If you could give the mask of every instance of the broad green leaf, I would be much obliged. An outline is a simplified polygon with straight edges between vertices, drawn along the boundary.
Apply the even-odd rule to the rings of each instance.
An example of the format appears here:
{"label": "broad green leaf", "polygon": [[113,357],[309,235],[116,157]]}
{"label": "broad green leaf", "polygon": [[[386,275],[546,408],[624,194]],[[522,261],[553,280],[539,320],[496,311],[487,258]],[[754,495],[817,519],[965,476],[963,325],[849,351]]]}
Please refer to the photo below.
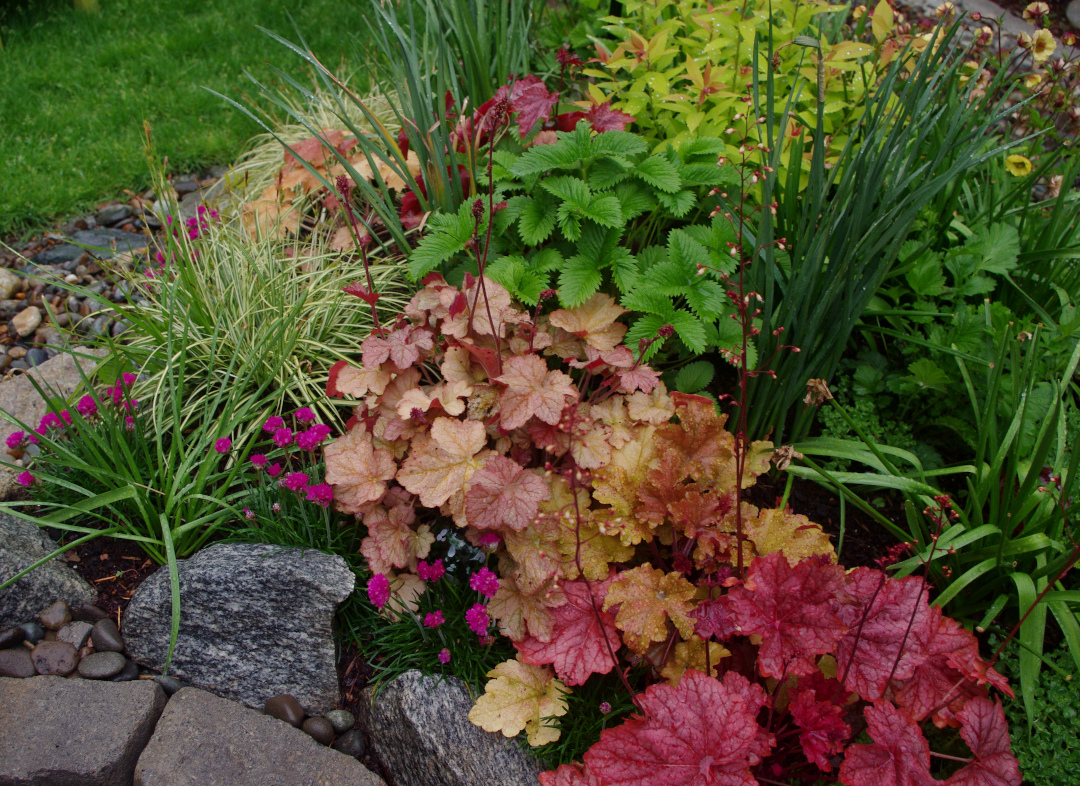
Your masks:
{"label": "broad green leaf", "polygon": [[559,289],[560,299],[565,307],[572,308],[581,304],[598,290],[602,282],[602,276],[600,268],[595,259],[580,254],[568,259],[559,276]]}
{"label": "broad green leaf", "polygon": [[662,193],[657,193],[656,198],[672,215],[678,218],[685,217],[693,207],[696,202],[696,196],[692,191],[686,190],[681,190],[672,194]]}
{"label": "broad green leaf", "polygon": [[679,172],[673,164],[662,156],[654,156],[645,159],[637,165],[634,174],[650,185],[664,192],[673,193],[679,190],[680,186]]}
{"label": "broad green leaf", "polygon": [[707,361],[695,361],[681,368],[675,378],[675,389],[683,393],[693,394],[702,390],[712,381],[715,371],[713,365]]}
{"label": "broad green leaf", "polygon": [[919,388],[937,390],[945,393],[949,388],[951,380],[948,374],[943,371],[936,363],[928,358],[922,358],[908,365],[911,376],[905,378],[911,381]]}
{"label": "broad green leaf", "polygon": [[544,242],[550,235],[554,229],[557,218],[557,203],[546,192],[538,191],[535,197],[514,197],[525,201],[520,204],[518,228],[523,242],[528,245],[538,245]]}
{"label": "broad green leaf", "polygon": [[914,292],[920,297],[935,297],[940,295],[945,291],[946,282],[942,267],[942,262],[939,254],[929,252],[922,255],[912,268],[905,273],[905,279]]}
{"label": "broad green leaf", "polygon": [[700,319],[685,310],[678,310],[672,316],[671,323],[680,339],[693,351],[699,353],[704,352],[708,347],[706,330]]}

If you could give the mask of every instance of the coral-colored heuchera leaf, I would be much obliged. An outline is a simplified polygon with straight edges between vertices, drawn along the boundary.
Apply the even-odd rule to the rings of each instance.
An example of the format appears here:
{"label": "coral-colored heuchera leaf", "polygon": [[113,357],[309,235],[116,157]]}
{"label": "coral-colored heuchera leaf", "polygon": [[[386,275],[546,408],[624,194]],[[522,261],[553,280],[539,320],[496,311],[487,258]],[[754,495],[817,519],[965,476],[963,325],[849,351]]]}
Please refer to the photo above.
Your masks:
{"label": "coral-colored heuchera leaf", "polygon": [[576,396],[576,391],[569,376],[559,371],[549,371],[543,359],[536,355],[509,357],[504,364],[504,373],[495,380],[508,386],[500,398],[501,426],[507,430],[521,427],[533,416],[549,424],[558,423],[568,396]]}
{"label": "coral-colored heuchera leaf", "polygon": [[342,437],[333,442],[324,449],[326,465],[326,481],[334,487],[334,498],[337,509],[347,513],[357,513],[365,503],[380,499],[387,489],[386,482],[394,477],[397,467],[392,455],[388,450],[374,448],[370,438],[363,428],[355,427]]}
{"label": "coral-colored heuchera leaf", "polygon": [[830,757],[842,753],[844,749],[844,742],[851,737],[851,729],[843,720],[843,709],[833,702],[817,701],[814,689],[798,692],[796,699],[789,704],[789,710],[794,721],[800,730],[800,743],[807,758],[825,772],[831,771]]}
{"label": "coral-colored heuchera leaf", "polygon": [[986,698],[979,697],[969,701],[956,717],[964,724],[960,733],[974,755],[974,761],[958,771],[945,782],[947,786],[1020,786],[1023,780],[1016,758],[1012,755],[1008,729],[1000,700],[993,702]]}
{"label": "coral-colored heuchera leaf", "polygon": [[626,644],[638,654],[644,653],[652,642],[663,641],[667,636],[667,620],[671,620],[682,635],[688,639],[693,633],[695,621],[688,615],[694,606],[695,587],[678,572],[666,573],[647,564],[619,573],[611,585],[603,605],[604,610],[621,603],[616,615],[616,626],[623,631]]}
{"label": "coral-colored heuchera leaf", "polygon": [[525,664],[520,659],[502,662],[486,675],[492,679],[486,684],[484,695],[479,698],[469,714],[470,721],[490,732],[500,732],[510,738],[525,730],[529,744],[535,747],[555,741],[560,737],[559,728],[546,719],[562,716],[567,712],[566,689],[547,667]]}
{"label": "coral-colored heuchera leaf", "polygon": [[813,656],[830,653],[848,629],[837,614],[841,604],[838,598],[845,585],[845,571],[822,558],[804,560],[792,567],[782,553],[776,552],[752,561],[745,586],[734,588],[727,598],[727,603],[742,634],[762,637],[757,664],[762,675],[782,679],[785,674],[809,675],[818,670]]}
{"label": "coral-colored heuchera leaf", "polygon": [[603,786],[753,786],[758,783],[749,770],[767,754],[774,743],[773,736],[762,729],[755,720],[759,711],[768,701],[765,691],[736,672],[726,672],[723,682],[689,669],[683,676],[677,688],[663,683],[651,686],[637,698],[645,716],[634,715],[620,726],[602,731],[600,739],[584,756],[586,767]]}
{"label": "coral-colored heuchera leaf", "polygon": [[434,346],[434,338],[429,330],[408,326],[391,332],[386,338],[374,333],[362,342],[363,361],[365,368],[376,368],[389,359],[400,370],[404,370],[414,365],[420,358],[421,352],[430,349]]}
{"label": "coral-colored heuchera leaf", "polygon": [[929,786],[936,783],[929,771],[930,757],[929,746],[917,724],[905,713],[887,701],[878,701],[872,706],[868,706],[864,713],[873,744],[850,745],[839,771],[840,782],[849,786]]}
{"label": "coral-colored heuchera leaf", "polygon": [[913,676],[916,668],[927,659],[927,654],[920,644],[928,638],[927,631],[931,618],[927,589],[920,578],[887,579],[880,571],[867,568],[858,568],[849,574],[848,592],[858,599],[859,604],[841,607],[840,615],[850,628],[836,649],[840,675],[846,674],[845,685],[865,700],[872,701],[882,697],[889,679],[906,680]]}
{"label": "coral-colored heuchera leaf", "polygon": [[408,505],[395,505],[387,512],[381,505],[363,518],[368,533],[361,543],[361,552],[367,559],[371,573],[387,573],[396,568],[400,569],[416,564],[415,561],[426,557],[435,538],[426,524],[414,530],[415,513],[413,507]]}
{"label": "coral-colored heuchera leaf", "polygon": [[424,507],[439,507],[454,494],[463,492],[466,482],[482,463],[477,454],[483,447],[487,438],[485,427],[482,421],[460,421],[447,418],[438,418],[432,426],[430,440],[414,450],[398,472],[397,479],[408,491],[419,496]]}
{"label": "coral-colored heuchera leaf", "polygon": [[627,311],[617,305],[613,298],[603,293],[597,293],[576,308],[555,310],[549,317],[550,323],[584,339],[587,344],[602,352],[610,352],[618,346],[627,329],[626,325],[617,322],[617,318]]}
{"label": "coral-colored heuchera leaf", "polygon": [[610,577],[607,581],[591,583],[591,588],[596,604],[595,610],[589,593],[590,587],[584,581],[564,582],[560,585],[566,596],[567,602],[552,611],[555,621],[551,640],[547,643],[531,636],[515,644],[525,662],[537,665],[553,664],[557,675],[568,686],[583,685],[591,674],[607,674],[615,665],[609,653],[617,652],[621,645],[612,615],[601,610],[611,581]]}
{"label": "coral-colored heuchera leaf", "polygon": [[480,529],[492,529],[505,526],[517,531],[523,530],[538,515],[540,503],[551,497],[551,486],[535,473],[526,470],[511,459],[493,454],[481,469],[471,477],[465,496],[465,509],[468,523]]}
{"label": "coral-colored heuchera leaf", "polygon": [[554,630],[555,620],[552,609],[566,602],[565,594],[555,584],[554,580],[547,582],[534,592],[527,594],[519,586],[515,576],[502,570],[498,591],[488,604],[488,612],[498,623],[502,634],[516,641],[522,640],[529,636],[545,642],[551,640]]}

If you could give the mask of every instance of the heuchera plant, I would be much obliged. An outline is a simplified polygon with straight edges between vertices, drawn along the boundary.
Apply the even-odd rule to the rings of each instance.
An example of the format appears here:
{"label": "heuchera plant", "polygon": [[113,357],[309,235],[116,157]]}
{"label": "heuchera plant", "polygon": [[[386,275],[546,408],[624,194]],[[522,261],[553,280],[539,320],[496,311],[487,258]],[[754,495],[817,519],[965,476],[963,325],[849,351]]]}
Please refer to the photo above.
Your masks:
{"label": "heuchera plant", "polygon": [[[850,785],[931,783],[930,752],[918,722],[958,727],[974,755],[947,783],[1021,783],[1000,705],[988,698],[988,685],[1009,692],[1005,680],[980,658],[976,638],[928,603],[928,587],[922,578],[891,579],[877,569],[842,570],[821,527],[787,511],[755,508],[741,494],[770,463],[771,443],[739,444],[711,399],[669,392],[623,343],[622,309],[601,293],[574,308],[540,314],[553,292],[544,292],[532,314],[516,307],[506,289],[490,279],[467,276],[460,291],[432,273],[395,324],[372,334],[363,344],[363,366],[335,365],[327,393],[359,399],[347,433],[325,448],[326,472],[338,509],[359,516],[368,532],[360,547],[372,571],[370,599],[392,615],[415,614],[431,568],[426,560],[439,529],[458,527],[471,544],[488,553],[488,565],[469,582],[486,601],[467,610],[468,625],[482,645],[490,642],[490,623],[513,642],[518,656],[497,666],[469,718],[484,728],[540,746],[558,739],[568,692],[595,676],[616,672],[629,691],[628,669],[644,669],[658,681],[634,698],[639,713],[605,732],[579,763],[541,775],[543,784],[770,784],[833,773]],[[479,228],[485,207],[479,200],[473,211]],[[852,744],[865,727],[872,743]]]}

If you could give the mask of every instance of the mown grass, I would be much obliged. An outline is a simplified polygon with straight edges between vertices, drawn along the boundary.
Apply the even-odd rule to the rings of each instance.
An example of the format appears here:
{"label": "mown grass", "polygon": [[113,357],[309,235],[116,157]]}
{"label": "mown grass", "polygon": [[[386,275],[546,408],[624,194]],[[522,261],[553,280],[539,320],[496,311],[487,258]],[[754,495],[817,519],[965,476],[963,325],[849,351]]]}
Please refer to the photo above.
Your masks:
{"label": "mown grass", "polygon": [[271,79],[270,63],[299,74],[299,58],[255,28],[260,25],[295,40],[293,21],[319,58],[331,68],[355,57],[354,36],[367,39],[360,0],[245,0],[236,3],[207,0],[101,0],[99,13],[75,11],[70,0],[8,0],[0,5],[0,190],[0,236],[43,227],[51,221],[92,207],[94,203],[149,184],[149,172],[143,152],[142,121],[150,121],[159,152],[168,156],[170,172],[183,173],[232,161],[259,127],[201,87],[206,86],[232,96],[252,95],[244,69],[261,79]]}

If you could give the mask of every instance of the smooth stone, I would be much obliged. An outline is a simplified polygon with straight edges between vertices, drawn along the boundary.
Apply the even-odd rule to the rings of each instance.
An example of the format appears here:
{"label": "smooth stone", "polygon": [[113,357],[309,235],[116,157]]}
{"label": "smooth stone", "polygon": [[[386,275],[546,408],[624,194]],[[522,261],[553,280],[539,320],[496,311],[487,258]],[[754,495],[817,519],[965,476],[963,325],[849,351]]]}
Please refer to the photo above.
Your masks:
{"label": "smooth stone", "polygon": [[157,675],[154,679],[163,689],[168,696],[172,696],[179,691],[188,686],[178,679],[172,677]]}
{"label": "smooth stone", "polygon": [[133,215],[133,210],[129,205],[123,204],[118,204],[114,205],[109,205],[101,209],[96,215],[96,220],[98,224],[110,226],[121,223]]}
{"label": "smooth stone", "polygon": [[27,678],[35,675],[36,671],[30,651],[25,648],[0,650],[0,677],[21,678]]}
{"label": "smooth stone", "polygon": [[301,729],[314,739],[321,744],[329,746],[334,740],[335,735],[333,727],[329,720],[324,717],[317,716],[309,718],[303,722]]}
{"label": "smooth stone", "polygon": [[66,625],[57,632],[57,640],[66,642],[71,644],[78,649],[84,648],[91,634],[93,627],[90,623],[82,621],[75,622],[73,621]]}
{"label": "smooth stone", "polygon": [[113,337],[117,337],[126,331],[131,327],[130,323],[126,320],[120,319],[113,324],[110,332]]}
{"label": "smooth stone", "polygon": [[95,652],[79,662],[78,667],[79,674],[87,679],[107,679],[115,676],[123,670],[128,661],[119,652]]}
{"label": "smooth stone", "polygon": [[71,621],[71,613],[67,603],[61,600],[55,602],[39,615],[39,621],[47,630],[56,631]]}
{"label": "smooth stone", "polygon": [[[129,252],[147,247],[148,239],[143,235],[115,229],[103,229],[74,232],[72,238],[76,243],[88,247],[95,258],[109,259],[117,253]],[[80,248],[80,254],[85,249]]]}
{"label": "smooth stone", "polygon": [[123,652],[125,648],[125,642],[118,629],[116,623],[110,618],[100,620],[94,624],[91,637],[95,650],[101,652],[107,651],[116,652]]}
{"label": "smooth stone", "polygon": [[24,347],[15,345],[8,348],[7,353],[8,357],[14,360],[17,359],[21,359],[25,357],[28,350]]}
{"label": "smooth stone", "polygon": [[12,326],[20,337],[25,337],[31,335],[40,325],[42,321],[42,314],[40,309],[35,306],[29,306],[23,310],[12,319]]}
{"label": "smooth stone", "polygon": [[55,641],[43,641],[34,647],[31,654],[37,674],[46,675],[67,676],[76,670],[78,658],[77,650],[71,645],[65,642]]}
{"label": "smooth stone", "polygon": [[30,622],[17,626],[23,631],[25,641],[31,644],[36,644],[44,639],[45,631],[43,627],[37,623]]}
{"label": "smooth stone", "polygon": [[136,682],[115,685],[98,681],[39,676],[23,680],[0,680],[0,784],[7,786],[132,786],[138,757],[150,738],[167,700],[154,683]]}
{"label": "smooth stone", "polygon": [[1080,0],[1071,0],[1066,7],[1065,13],[1068,20],[1074,27],[1080,28]]}
{"label": "smooth stone", "polygon": [[355,716],[349,711],[342,709],[336,709],[328,712],[324,715],[331,723],[336,734],[342,734],[351,729],[355,724]]}
{"label": "smooth stone", "polygon": [[14,294],[22,290],[22,279],[12,271],[6,268],[0,268],[0,300],[6,300],[12,298]]}
{"label": "smooth stone", "polygon": [[92,604],[84,604],[79,607],[72,610],[72,618],[76,621],[84,621],[93,624],[101,620],[110,618],[108,613],[99,607]]}
{"label": "smooth stone", "polygon": [[31,348],[27,354],[26,359],[30,367],[40,366],[49,360],[50,356],[48,355],[47,351],[41,348]]}
{"label": "smooth stone", "polygon": [[283,694],[270,698],[265,702],[263,710],[264,714],[277,718],[295,727],[300,727],[304,720],[304,710],[296,698],[288,694]]}
{"label": "smooth stone", "polygon": [[16,626],[2,631],[0,631],[0,650],[17,646],[23,642],[26,637],[25,632],[22,628]]}
{"label": "smooth stone", "polygon": [[357,761],[321,745],[302,731],[234,702],[194,688],[185,688],[170,699],[158,722],[153,736],[140,757],[134,775],[135,786],[350,786],[384,786],[383,781]]}
{"label": "smooth stone", "polygon": [[351,730],[345,732],[335,740],[331,746],[334,749],[346,755],[357,758],[361,758],[367,754],[367,742],[363,733],[358,730]]}
{"label": "smooth stone", "polygon": [[12,362],[10,367],[13,369],[25,370],[29,370],[30,366],[25,360],[17,360]]}
{"label": "smooth stone", "polygon": [[114,682],[123,682],[137,679],[139,676],[139,667],[132,661],[125,659],[125,663],[123,669],[117,674],[110,679]]}
{"label": "smooth stone", "polygon": [[111,335],[110,330],[114,321],[110,315],[103,315],[94,319],[90,327],[91,334],[95,336],[104,336],[107,334]]}
{"label": "smooth stone", "polygon": [[51,630],[46,630],[43,641],[52,642],[57,640],[57,631]]}

